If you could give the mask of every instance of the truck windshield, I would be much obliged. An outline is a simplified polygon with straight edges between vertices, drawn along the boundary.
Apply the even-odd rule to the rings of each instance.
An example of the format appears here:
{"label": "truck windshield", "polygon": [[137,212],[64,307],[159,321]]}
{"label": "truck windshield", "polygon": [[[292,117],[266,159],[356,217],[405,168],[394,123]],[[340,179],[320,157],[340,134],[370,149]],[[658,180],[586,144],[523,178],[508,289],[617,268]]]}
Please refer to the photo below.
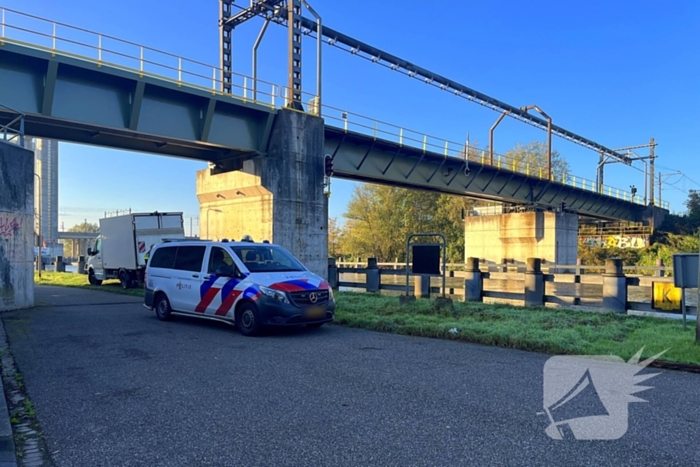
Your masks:
{"label": "truck windshield", "polygon": [[252,245],[248,246],[236,246],[231,248],[245,265],[250,272],[277,272],[300,271],[306,271],[305,267],[294,258],[290,253],[283,249],[278,247],[265,245]]}

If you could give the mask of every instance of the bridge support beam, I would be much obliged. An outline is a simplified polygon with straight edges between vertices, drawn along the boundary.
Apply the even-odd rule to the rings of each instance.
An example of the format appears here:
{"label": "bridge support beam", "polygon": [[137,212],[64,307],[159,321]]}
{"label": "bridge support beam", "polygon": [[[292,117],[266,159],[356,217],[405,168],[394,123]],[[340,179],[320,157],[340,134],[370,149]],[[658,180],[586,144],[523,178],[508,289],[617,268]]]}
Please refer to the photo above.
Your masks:
{"label": "bridge support beam", "polygon": [[575,265],[578,254],[578,215],[570,213],[537,211],[530,212],[472,216],[465,218],[465,255],[490,261],[500,264],[503,259],[513,260],[517,263],[524,263],[530,258],[540,258],[548,263]]}
{"label": "bridge support beam", "polygon": [[0,141],[0,311],[33,307],[34,301],[33,249],[35,236],[34,225],[34,153],[20,146]]}
{"label": "bridge support beam", "polygon": [[322,119],[292,110],[280,109],[275,118],[267,149],[267,155],[245,161],[241,170],[212,175],[208,168],[197,173],[197,194],[200,204],[200,237],[217,240],[225,238],[239,240],[248,233],[257,243],[266,239],[287,249],[312,271],[325,279],[328,271],[328,200],[323,190],[324,172],[324,124]]}

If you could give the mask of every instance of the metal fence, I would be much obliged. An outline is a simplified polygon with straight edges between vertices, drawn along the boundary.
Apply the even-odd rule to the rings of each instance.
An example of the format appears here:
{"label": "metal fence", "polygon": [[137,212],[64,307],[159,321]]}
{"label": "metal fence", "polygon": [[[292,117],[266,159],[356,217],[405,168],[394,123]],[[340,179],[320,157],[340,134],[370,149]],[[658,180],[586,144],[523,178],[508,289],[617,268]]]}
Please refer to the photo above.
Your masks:
{"label": "metal fence", "polygon": [[[518,305],[533,305],[567,307],[584,307],[602,310],[611,308],[610,301],[615,302],[627,312],[658,313],[670,315],[682,315],[680,307],[673,309],[654,308],[653,296],[655,284],[673,284],[673,278],[669,277],[672,267],[659,266],[651,267],[624,266],[615,262],[620,271],[614,275],[610,275],[605,266],[563,265],[553,265],[543,266],[539,261],[536,268],[527,265],[523,268],[511,266],[504,270],[502,265],[484,265],[476,260],[477,268],[467,263],[447,264],[446,294],[459,299]],[[406,263],[374,263],[371,258],[367,263],[336,262],[330,258],[328,275],[331,286],[337,289],[372,292],[386,291],[397,295],[406,293]],[[687,289],[686,314],[697,315],[697,289]],[[441,294],[441,277],[432,277],[430,294]],[[415,282],[409,286],[408,294],[414,295],[419,286],[416,275],[409,271]],[[607,287],[615,292],[606,289],[606,282],[612,276],[617,281],[615,287]],[[538,277],[541,288],[530,283],[533,275]],[[636,274],[640,270],[647,275]]]}
{"label": "metal fence", "polygon": [[[587,274],[602,274],[605,269],[605,265],[584,265],[580,261],[575,264],[568,265],[564,264],[548,263],[544,259],[541,263],[542,270],[548,273],[567,273],[580,275]],[[524,273],[527,267],[526,262],[518,261],[511,259],[502,259],[500,262],[479,258],[480,269],[485,272],[504,273]],[[630,275],[665,277],[673,277],[673,267],[664,265],[662,260],[657,260],[657,264],[653,266],[623,266],[623,270]],[[346,272],[355,271],[365,268],[368,263],[360,261],[336,261],[336,266]],[[405,262],[377,262],[377,266],[384,270],[403,270],[405,275]],[[467,268],[467,263],[446,263],[448,273],[463,271]]]}

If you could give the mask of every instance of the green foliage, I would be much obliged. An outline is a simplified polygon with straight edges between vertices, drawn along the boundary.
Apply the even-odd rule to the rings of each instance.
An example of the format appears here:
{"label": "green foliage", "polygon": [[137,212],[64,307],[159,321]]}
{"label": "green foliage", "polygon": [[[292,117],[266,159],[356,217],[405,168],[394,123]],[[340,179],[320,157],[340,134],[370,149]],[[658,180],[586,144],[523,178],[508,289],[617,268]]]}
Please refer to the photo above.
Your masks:
{"label": "green foliage", "polygon": [[652,243],[663,242],[665,237],[668,233],[672,233],[684,235],[690,235],[694,233],[700,224],[698,221],[692,219],[687,215],[668,214],[665,218],[663,222],[656,231],[652,234],[651,241]]}
{"label": "green foliage", "polygon": [[608,258],[622,258],[625,265],[649,266],[656,266],[657,260],[662,259],[664,266],[673,266],[673,254],[684,253],[697,253],[700,249],[700,242],[698,238],[698,228],[700,224],[700,191],[690,190],[685,204],[688,209],[687,213],[683,215],[670,214],[665,217],[664,221],[653,233],[650,238],[651,245],[643,249],[634,250],[605,247],[591,247],[583,243],[579,244],[579,256],[585,265],[603,265]]}
{"label": "green foliage", "polygon": [[342,251],[340,242],[342,233],[342,230],[338,223],[336,218],[329,218],[328,225],[328,249],[329,257],[338,257],[342,255]]}
{"label": "green foliage", "polygon": [[582,242],[579,243],[578,254],[584,265],[605,265],[606,259],[617,258],[622,259],[624,265],[637,265],[640,255],[640,250],[627,248],[608,247],[600,246],[590,246]]}
{"label": "green foliage", "polygon": [[[525,146],[518,143],[515,147],[504,154],[504,164],[509,164],[505,167],[512,171],[514,161],[515,171],[524,172],[529,172],[534,175],[538,174],[541,167],[544,175],[547,167],[547,143],[533,142]],[[552,150],[552,172],[556,180],[561,180],[563,176],[568,176],[570,172],[570,168],[568,163],[556,150]]]}
{"label": "green foliage", "polygon": [[329,251],[340,251],[348,259],[375,257],[381,262],[405,261],[406,240],[411,233],[436,232],[444,234],[448,244],[447,255],[449,261],[464,261],[464,225],[462,217],[464,211],[471,208],[475,202],[467,198],[401,188],[367,184],[356,187],[345,214],[346,222],[339,234],[333,234],[329,222]]}
{"label": "green foliage", "polygon": [[74,232],[95,233],[99,233],[99,224],[85,222],[73,226],[68,229],[69,232]]}
{"label": "green foliage", "polygon": [[673,255],[677,253],[698,253],[700,245],[697,236],[681,235],[671,234],[669,233],[664,236],[663,240],[653,244],[642,252],[639,260],[637,264],[641,266],[652,266],[656,265],[656,260],[659,259],[663,260],[664,265],[669,266],[673,265]]}
{"label": "green foliage", "polygon": [[688,209],[688,218],[696,224],[700,223],[700,191],[691,189],[688,194],[688,198],[685,203],[686,208]]}

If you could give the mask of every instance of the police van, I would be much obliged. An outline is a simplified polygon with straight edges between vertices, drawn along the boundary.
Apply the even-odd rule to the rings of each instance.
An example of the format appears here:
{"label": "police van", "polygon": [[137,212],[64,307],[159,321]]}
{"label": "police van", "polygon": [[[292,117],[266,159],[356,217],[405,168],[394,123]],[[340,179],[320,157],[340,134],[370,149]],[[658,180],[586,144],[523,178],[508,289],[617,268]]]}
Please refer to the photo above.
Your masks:
{"label": "police van", "polygon": [[334,319],[335,303],[332,290],[327,281],[312,273],[284,248],[265,241],[256,244],[248,237],[243,241],[176,240],[158,244],[154,247],[146,267],[144,307],[154,311],[160,320],[168,320],[173,315],[186,315],[221,321],[236,325],[241,333],[247,336],[257,335],[264,326],[306,325],[310,327],[319,327]]}

